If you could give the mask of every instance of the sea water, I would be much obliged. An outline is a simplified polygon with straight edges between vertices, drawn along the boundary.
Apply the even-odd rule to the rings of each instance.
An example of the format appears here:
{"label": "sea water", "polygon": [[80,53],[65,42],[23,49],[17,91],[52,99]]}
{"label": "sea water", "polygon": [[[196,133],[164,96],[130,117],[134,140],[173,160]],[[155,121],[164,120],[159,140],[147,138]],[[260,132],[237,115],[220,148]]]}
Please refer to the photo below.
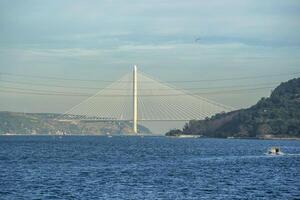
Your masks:
{"label": "sea water", "polygon": [[[268,199],[300,199],[300,141],[284,140],[255,140],[179,138],[159,137],[89,136],[0,136],[0,199],[152,199]],[[270,146],[279,146],[285,155],[271,156],[265,154]]]}

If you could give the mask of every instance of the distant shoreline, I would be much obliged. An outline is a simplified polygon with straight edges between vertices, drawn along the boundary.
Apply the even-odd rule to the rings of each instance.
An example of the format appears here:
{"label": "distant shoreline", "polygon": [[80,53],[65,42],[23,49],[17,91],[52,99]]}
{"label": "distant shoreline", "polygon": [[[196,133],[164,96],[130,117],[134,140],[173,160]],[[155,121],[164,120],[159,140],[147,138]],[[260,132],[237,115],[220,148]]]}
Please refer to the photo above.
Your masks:
{"label": "distant shoreline", "polygon": [[32,137],[37,136],[103,136],[107,137],[112,136],[153,136],[151,137],[156,136],[163,136],[165,135],[154,134],[150,135],[152,134],[136,134],[138,135],[132,134],[113,134],[109,135],[101,134],[70,134],[60,135],[56,134],[58,135],[52,134],[0,134],[0,138],[2,136],[34,136]]}
{"label": "distant shoreline", "polygon": [[167,136],[165,137],[178,138],[183,139],[187,138],[202,139],[210,138],[213,139],[229,139],[233,140],[237,139],[241,139],[258,140],[300,140],[300,137],[265,137],[267,138],[259,137],[226,137],[228,138],[222,137],[205,137],[197,135],[187,135],[191,137],[180,137],[183,135],[179,135],[177,136]]}
{"label": "distant shoreline", "polygon": [[111,137],[134,137],[138,136],[155,137],[164,137],[182,139],[222,139],[235,140],[239,139],[246,140],[300,140],[300,138],[296,137],[281,137],[275,138],[277,137],[271,138],[266,138],[246,137],[236,137],[232,138],[216,137],[200,137],[197,135],[193,135],[193,137],[186,137],[172,136],[168,136],[156,134],[157,135],[141,134],[136,134],[138,135],[130,134],[109,135],[99,134],[72,134],[60,135],[40,134],[0,134],[0,137],[9,136],[7,137],[14,136],[33,136],[31,137],[40,136],[49,136],[60,137],[77,136],[81,137],[84,136]]}

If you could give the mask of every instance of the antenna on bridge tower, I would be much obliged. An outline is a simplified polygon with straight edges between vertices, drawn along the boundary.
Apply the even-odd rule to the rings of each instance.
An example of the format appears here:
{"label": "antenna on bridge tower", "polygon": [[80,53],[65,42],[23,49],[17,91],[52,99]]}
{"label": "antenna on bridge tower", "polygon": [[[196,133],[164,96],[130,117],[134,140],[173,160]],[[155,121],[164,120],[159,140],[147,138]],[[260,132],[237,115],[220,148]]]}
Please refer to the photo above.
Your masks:
{"label": "antenna on bridge tower", "polygon": [[137,125],[138,117],[138,112],[137,108],[138,110],[137,94],[137,67],[138,66],[134,65],[133,72],[133,132],[136,133],[138,132],[137,128],[138,124]]}

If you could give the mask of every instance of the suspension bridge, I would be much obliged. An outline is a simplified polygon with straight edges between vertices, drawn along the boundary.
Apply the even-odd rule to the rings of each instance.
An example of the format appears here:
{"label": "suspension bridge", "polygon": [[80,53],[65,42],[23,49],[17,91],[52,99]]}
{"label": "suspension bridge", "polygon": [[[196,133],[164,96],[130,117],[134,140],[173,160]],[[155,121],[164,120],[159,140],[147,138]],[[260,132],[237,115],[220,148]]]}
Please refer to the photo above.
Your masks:
{"label": "suspension bridge", "polygon": [[132,122],[133,126],[132,128],[134,133],[138,133],[138,123],[144,121],[184,121],[205,119],[205,118],[221,112],[227,112],[233,109],[233,108],[202,97],[198,95],[192,94],[186,91],[155,79],[137,70],[137,66],[134,66],[132,73],[125,74],[124,76],[80,103],[74,106],[62,115],[58,120],[63,121],[128,121]]}

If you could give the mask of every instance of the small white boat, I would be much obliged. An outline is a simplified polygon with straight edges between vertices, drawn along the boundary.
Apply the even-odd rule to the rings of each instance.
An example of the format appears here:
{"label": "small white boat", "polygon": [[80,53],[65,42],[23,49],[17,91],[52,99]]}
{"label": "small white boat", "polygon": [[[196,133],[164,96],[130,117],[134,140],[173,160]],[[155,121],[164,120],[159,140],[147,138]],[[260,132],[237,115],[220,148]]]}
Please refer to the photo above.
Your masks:
{"label": "small white boat", "polygon": [[111,138],[112,136],[108,131],[106,134],[107,137]]}
{"label": "small white boat", "polygon": [[279,147],[272,147],[268,149],[268,154],[271,155],[282,155],[283,153],[281,151]]}

